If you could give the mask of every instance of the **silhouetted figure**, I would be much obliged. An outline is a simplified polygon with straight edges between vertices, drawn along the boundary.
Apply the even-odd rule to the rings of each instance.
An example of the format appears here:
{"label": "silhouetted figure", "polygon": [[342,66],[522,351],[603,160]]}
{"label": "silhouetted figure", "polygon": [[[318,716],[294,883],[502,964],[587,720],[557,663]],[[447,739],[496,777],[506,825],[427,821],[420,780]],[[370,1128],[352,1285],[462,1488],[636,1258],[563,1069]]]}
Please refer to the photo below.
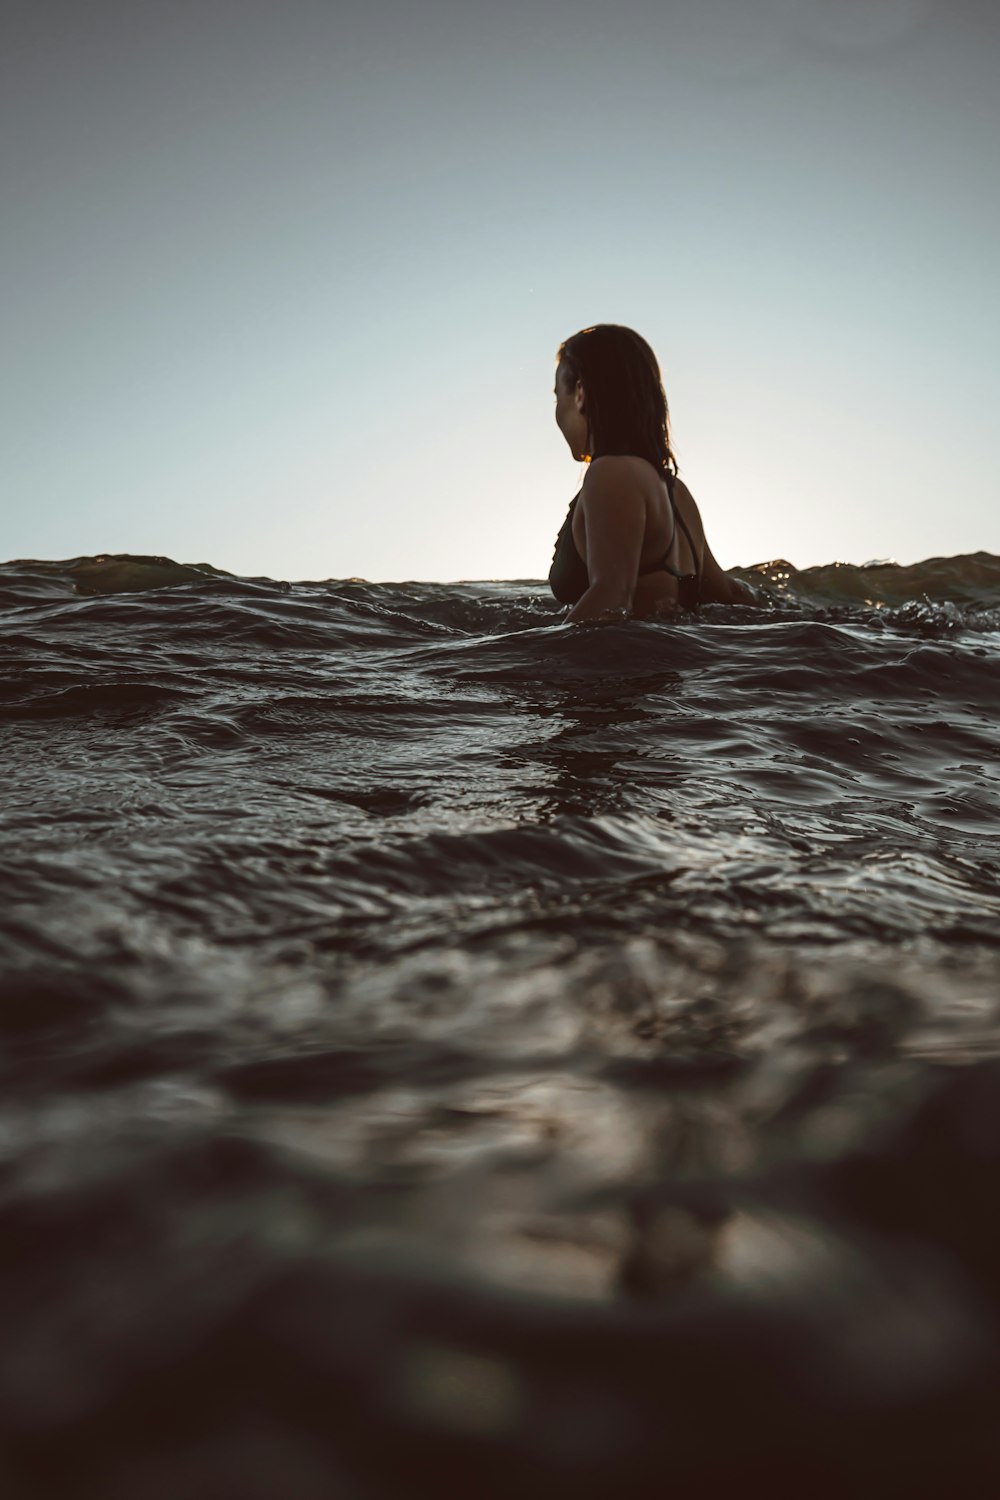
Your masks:
{"label": "silhouetted figure", "polygon": [[650,346],[633,329],[604,323],[581,331],[560,345],[555,383],[556,421],[575,459],[589,464],[583,486],[572,502],[556,543],[549,581],[555,597],[571,607],[565,619],[572,623],[628,616],[645,617],[695,609],[702,603],[754,603],[750,589],[721,570],[708,545],[697,505],[678,473],[670,442],[668,409],[657,360]]}

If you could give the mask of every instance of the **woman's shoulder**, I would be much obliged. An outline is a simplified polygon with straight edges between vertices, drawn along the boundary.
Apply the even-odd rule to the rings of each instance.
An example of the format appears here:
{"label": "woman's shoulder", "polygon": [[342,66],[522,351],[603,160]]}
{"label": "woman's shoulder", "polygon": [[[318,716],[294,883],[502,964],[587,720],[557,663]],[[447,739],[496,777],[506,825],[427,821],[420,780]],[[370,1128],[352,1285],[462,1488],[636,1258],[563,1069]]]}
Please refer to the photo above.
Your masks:
{"label": "woman's shoulder", "polygon": [[635,454],[605,454],[592,459],[588,465],[582,492],[589,493],[610,488],[619,488],[623,483],[632,488],[644,488],[662,484],[664,476],[648,459]]}

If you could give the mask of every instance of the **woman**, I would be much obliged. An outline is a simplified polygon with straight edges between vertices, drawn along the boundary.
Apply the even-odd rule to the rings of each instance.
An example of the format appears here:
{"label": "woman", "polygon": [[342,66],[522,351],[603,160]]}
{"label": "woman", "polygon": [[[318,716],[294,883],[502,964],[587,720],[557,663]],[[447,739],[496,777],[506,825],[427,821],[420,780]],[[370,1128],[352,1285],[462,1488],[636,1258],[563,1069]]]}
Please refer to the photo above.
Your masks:
{"label": "woman", "polygon": [[753,603],[751,591],[722,571],[708,546],[696,503],[678,474],[670,444],[668,410],[657,361],[651,348],[633,329],[605,323],[581,331],[565,341],[559,351],[555,385],[557,423],[575,459],[588,463],[587,475],[558,536],[548,581],[557,600],[572,606],[565,618],[569,624],[625,616],[647,617],[694,609],[701,603]]}

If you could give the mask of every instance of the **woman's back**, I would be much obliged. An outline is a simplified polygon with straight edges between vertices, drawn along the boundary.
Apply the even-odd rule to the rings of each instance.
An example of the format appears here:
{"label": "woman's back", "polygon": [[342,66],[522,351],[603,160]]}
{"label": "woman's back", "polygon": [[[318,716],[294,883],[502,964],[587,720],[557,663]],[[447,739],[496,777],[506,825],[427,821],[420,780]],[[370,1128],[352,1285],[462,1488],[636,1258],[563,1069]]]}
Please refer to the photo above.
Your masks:
{"label": "woman's back", "polygon": [[[702,601],[703,561],[705,549],[704,531],[696,503],[686,486],[675,474],[659,474],[647,460],[634,455],[611,455],[593,461],[588,477],[600,467],[618,491],[641,494],[643,510],[642,536],[637,567],[637,592],[641,597],[641,608],[633,608],[633,613],[648,614],[678,608],[694,609]],[[548,580],[554,594],[562,603],[575,604],[589,586],[586,525],[579,504],[583,491],[570,503],[569,512],[558,537]]]}

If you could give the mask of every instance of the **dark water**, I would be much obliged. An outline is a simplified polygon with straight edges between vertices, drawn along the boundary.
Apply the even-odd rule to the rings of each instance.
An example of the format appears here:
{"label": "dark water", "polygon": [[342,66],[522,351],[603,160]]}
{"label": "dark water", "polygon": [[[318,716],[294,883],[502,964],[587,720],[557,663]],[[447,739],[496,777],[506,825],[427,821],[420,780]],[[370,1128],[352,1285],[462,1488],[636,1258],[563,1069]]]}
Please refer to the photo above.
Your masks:
{"label": "dark water", "polygon": [[324,1500],[329,1497],[717,1494],[750,1479],[777,1495],[970,1494],[999,1479],[1000,1185],[1000,559],[979,554],[901,568],[751,569],[761,604],[672,623],[564,628],[540,584],[275,583],[146,562],[9,563],[0,569],[2,736],[0,1171],[0,1494],[134,1500]]}

